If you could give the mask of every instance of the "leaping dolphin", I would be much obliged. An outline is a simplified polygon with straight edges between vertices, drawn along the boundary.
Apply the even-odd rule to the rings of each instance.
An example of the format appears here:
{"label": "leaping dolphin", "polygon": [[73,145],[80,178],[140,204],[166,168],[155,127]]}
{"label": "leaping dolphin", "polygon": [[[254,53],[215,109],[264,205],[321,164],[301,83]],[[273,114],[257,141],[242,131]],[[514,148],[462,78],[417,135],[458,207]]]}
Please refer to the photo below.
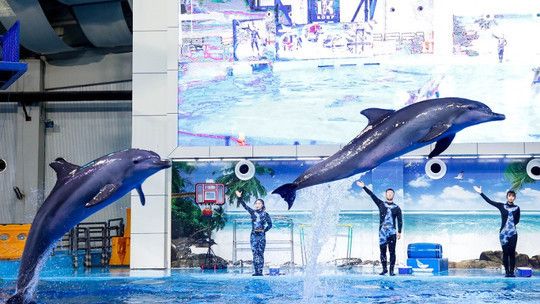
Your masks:
{"label": "leaping dolphin", "polygon": [[57,241],[72,228],[86,218],[116,201],[132,190],[137,189],[142,205],[146,204],[141,185],[148,177],[161,170],[171,166],[171,161],[162,159],[154,152],[137,149],[128,149],[101,157],[81,167],[70,163],[60,157],[50,164],[57,175],[57,181],[54,187],[38,211],[33,221],[23,253],[19,270],[16,292],[6,303],[28,304],[33,302],[33,294],[37,284],[39,273]]}
{"label": "leaping dolphin", "polygon": [[308,169],[297,178],[293,183],[285,184],[276,189],[271,193],[280,195],[288,204],[290,210],[295,199],[297,190],[315,185],[334,181],[373,169],[382,163],[421,147],[436,142],[434,150],[429,154],[429,158],[439,155],[449,147],[456,133],[470,126],[491,121],[504,120],[505,115],[495,113],[487,106],[480,102],[462,98],[442,98],[422,101],[405,107],[397,111],[375,108],[364,109],[361,113],[368,118],[368,125],[361,133],[336,153]]}

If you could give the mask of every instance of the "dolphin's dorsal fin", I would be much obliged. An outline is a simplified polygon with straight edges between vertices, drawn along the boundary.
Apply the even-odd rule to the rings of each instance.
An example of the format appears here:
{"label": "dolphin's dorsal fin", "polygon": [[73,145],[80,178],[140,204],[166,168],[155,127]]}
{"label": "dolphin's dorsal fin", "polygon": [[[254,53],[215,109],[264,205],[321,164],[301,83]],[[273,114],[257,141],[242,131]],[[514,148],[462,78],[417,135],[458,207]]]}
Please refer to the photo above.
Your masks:
{"label": "dolphin's dorsal fin", "polygon": [[66,176],[72,172],[78,170],[80,167],[74,164],[67,162],[65,159],[61,158],[57,158],[52,162],[48,165],[57,173],[57,179],[59,180]]}
{"label": "dolphin's dorsal fin", "polygon": [[369,108],[362,111],[361,110],[361,114],[368,118],[368,125],[374,125],[383,120],[395,112],[395,110],[386,109],[374,108]]}

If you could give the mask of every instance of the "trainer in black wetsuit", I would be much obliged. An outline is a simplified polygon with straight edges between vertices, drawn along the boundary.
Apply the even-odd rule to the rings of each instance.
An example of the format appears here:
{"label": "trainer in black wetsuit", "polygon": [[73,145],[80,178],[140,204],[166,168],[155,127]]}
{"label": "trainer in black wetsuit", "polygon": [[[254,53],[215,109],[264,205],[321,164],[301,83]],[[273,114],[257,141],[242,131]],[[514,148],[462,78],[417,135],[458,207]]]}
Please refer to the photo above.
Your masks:
{"label": "trainer in black wetsuit", "polygon": [[[402,218],[402,213],[400,207],[393,202],[394,194],[394,189],[386,189],[386,201],[381,200],[361,182],[357,182],[357,185],[363,188],[366,192],[373,200],[378,207],[380,216],[379,235],[380,257],[383,270],[379,275],[384,275],[388,272],[387,265],[386,249],[387,247],[390,255],[390,275],[394,276],[394,268],[396,260],[395,248],[397,239],[401,238],[402,225],[403,227]],[[397,234],[396,231],[396,226],[397,228]]]}
{"label": "trainer in black wetsuit", "polygon": [[266,233],[273,227],[270,215],[265,210],[264,201],[261,199],[257,199],[255,203],[255,210],[246,205],[241,196],[242,192],[236,191],[236,194],[238,198],[238,202],[243,206],[245,210],[249,212],[252,222],[252,229],[250,237],[250,242],[252,250],[253,256],[254,276],[262,276],[264,264],[264,254],[266,243]]}
{"label": "trainer in black wetsuit", "polygon": [[475,187],[475,189],[482,197],[487,202],[498,209],[501,214],[501,226],[499,232],[500,243],[501,243],[503,254],[503,264],[505,268],[506,277],[514,277],[516,249],[518,236],[516,226],[520,220],[520,207],[514,204],[516,196],[515,192],[511,190],[507,192],[507,203],[494,202],[485,195],[480,187]]}

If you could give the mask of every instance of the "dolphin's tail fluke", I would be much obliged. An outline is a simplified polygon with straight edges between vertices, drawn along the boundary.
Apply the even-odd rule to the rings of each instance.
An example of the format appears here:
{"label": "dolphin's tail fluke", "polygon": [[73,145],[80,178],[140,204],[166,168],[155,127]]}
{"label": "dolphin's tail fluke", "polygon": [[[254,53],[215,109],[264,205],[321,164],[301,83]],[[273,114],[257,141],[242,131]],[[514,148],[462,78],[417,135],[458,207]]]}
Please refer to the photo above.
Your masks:
{"label": "dolphin's tail fluke", "polygon": [[279,194],[288,204],[288,208],[289,210],[292,206],[296,197],[296,191],[298,187],[298,185],[294,183],[289,183],[281,186],[276,189],[271,193],[274,194]]}
{"label": "dolphin's tail fluke", "polygon": [[16,294],[9,298],[6,302],[6,304],[36,304],[36,302],[32,299],[25,298],[25,295],[21,293],[16,293]]}

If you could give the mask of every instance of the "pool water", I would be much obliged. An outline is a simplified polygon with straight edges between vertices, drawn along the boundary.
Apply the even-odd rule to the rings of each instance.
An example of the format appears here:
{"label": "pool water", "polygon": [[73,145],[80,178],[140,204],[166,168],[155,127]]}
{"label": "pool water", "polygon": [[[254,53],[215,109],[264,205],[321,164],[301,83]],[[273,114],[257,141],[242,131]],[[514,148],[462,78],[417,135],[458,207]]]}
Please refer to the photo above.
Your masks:
{"label": "pool water", "polygon": [[[507,120],[476,126],[458,134],[455,142],[502,142],[535,141],[540,134],[540,126],[536,118],[540,113],[537,105],[540,100],[540,94],[536,93],[537,86],[531,86],[533,74],[531,64],[503,64],[499,65],[483,64],[416,64],[415,58],[411,58],[411,64],[383,64],[375,66],[362,65],[334,68],[318,68],[278,69],[288,63],[277,64],[273,72],[251,73],[219,77],[213,81],[200,81],[203,76],[198,75],[191,80],[188,72],[180,77],[178,116],[178,145],[224,145],[225,141],[216,139],[211,135],[224,135],[237,136],[242,132],[250,145],[283,144],[343,144],[356,136],[367,125],[367,119],[359,113],[364,109],[374,107],[399,109],[405,106],[409,98],[409,92],[418,90],[434,79],[441,79],[439,87],[440,97],[463,97],[484,102],[496,112],[506,114]],[[194,78],[196,85],[189,85]],[[209,69],[193,68],[198,71]],[[499,132],[491,132],[495,127]]]}
{"label": "pool water", "polygon": [[[317,278],[310,277],[307,281],[301,271],[286,275],[276,276],[252,277],[249,272],[202,272],[198,270],[172,270],[169,276],[145,277],[148,272],[131,272],[127,269],[108,272],[95,271],[87,273],[79,273],[66,276],[44,275],[39,284],[36,297],[38,303],[238,303],[459,303],[540,303],[540,277],[507,279],[502,277],[497,271],[463,270],[451,270],[448,275],[438,276],[415,275],[411,276],[381,277],[373,273],[364,274],[354,270],[327,270]],[[13,291],[15,283],[13,273],[1,273],[4,279],[0,281],[0,300],[4,300]],[[312,297],[304,298],[304,293],[310,293]]]}

